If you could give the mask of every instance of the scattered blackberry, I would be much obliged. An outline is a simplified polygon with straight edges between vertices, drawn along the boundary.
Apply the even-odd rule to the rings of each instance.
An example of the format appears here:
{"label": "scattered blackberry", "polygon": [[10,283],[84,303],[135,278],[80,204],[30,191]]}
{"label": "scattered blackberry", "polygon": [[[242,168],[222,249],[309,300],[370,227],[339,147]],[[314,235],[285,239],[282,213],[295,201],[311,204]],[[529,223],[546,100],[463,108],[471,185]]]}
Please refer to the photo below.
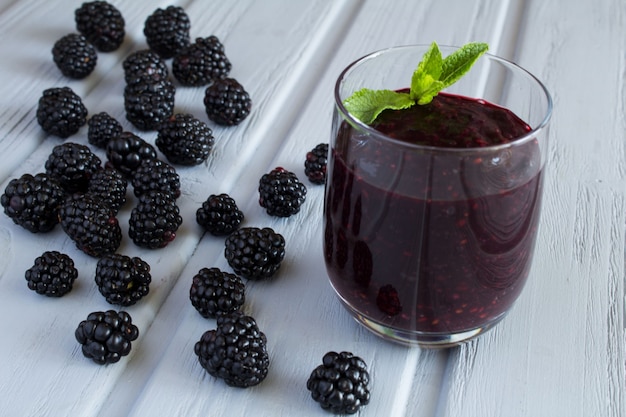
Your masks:
{"label": "scattered blackberry", "polygon": [[128,355],[131,350],[131,342],[137,339],[139,335],[139,330],[132,322],[131,316],[126,311],[118,311],[109,310],[105,312],[94,312],[88,315],[86,320],[80,322],[75,332],[75,337],[82,346],[83,355],[100,365],[116,363],[124,356]]}
{"label": "scattered blackberry", "polygon": [[139,196],[137,205],[132,210],[129,222],[129,236],[137,246],[153,249],[165,247],[168,243],[175,239],[177,230],[182,223],[182,219],[179,209],[174,199],[167,193],[159,191],[148,191],[146,194]]}
{"label": "scattered blackberry", "polygon": [[146,19],[143,32],[149,47],[165,59],[170,58],[174,56],[190,44],[190,19],[182,7],[170,5],[165,9],[158,8]]}
{"label": "scattered blackberry", "polygon": [[127,181],[120,172],[112,168],[105,168],[97,171],[92,175],[87,188],[87,193],[106,203],[114,214],[117,214],[126,201]]}
{"label": "scattered blackberry", "polygon": [[282,235],[275,232],[270,228],[245,227],[237,230],[227,237],[225,243],[225,257],[229,264],[236,274],[251,280],[258,280],[271,277],[279,268],[284,257],[285,253],[285,241]]}
{"label": "scattered blackberry", "polygon": [[26,270],[25,277],[29,288],[37,293],[51,297],[60,297],[71,291],[74,282],[78,275],[78,272],[74,265],[73,261],[68,255],[55,251],[47,251],[35,259],[33,266]]}
{"label": "scattered blackberry", "polygon": [[214,143],[214,138],[212,135],[212,130],[203,122],[197,119],[192,114],[176,114],[161,125],[155,143],[158,148],[167,158],[172,164],[187,165],[196,165],[205,161],[208,157]]}
{"label": "scattered blackberry", "polygon": [[53,60],[63,75],[76,79],[82,79],[89,75],[94,69],[97,63],[97,55],[96,50],[93,45],[89,43],[85,37],[79,34],[68,34],[59,39],[54,45],[52,49]]}
{"label": "scattered blackberry", "polygon": [[259,384],[266,378],[269,366],[269,357],[266,346],[267,342],[265,334],[260,331],[256,322],[252,317],[237,313],[232,313],[218,316],[216,329],[205,332],[195,345],[194,350],[203,368],[212,376],[223,379],[229,386],[245,388]]}
{"label": "scattered blackberry", "polygon": [[76,133],[86,123],[86,119],[88,112],[81,99],[71,88],[67,87],[45,89],[39,100],[36,114],[38,123],[46,133],[62,138],[66,138]]}
{"label": "scattered blackberry", "polygon": [[242,85],[234,79],[230,78],[217,80],[205,90],[204,104],[208,118],[218,124],[228,126],[237,125],[247,117],[250,112],[251,106],[251,100],[248,93],[244,89]]}
{"label": "scattered blackberry", "polygon": [[259,193],[259,204],[266,209],[267,213],[274,216],[283,217],[288,217],[299,212],[301,206],[305,201],[307,190],[305,185],[301,183],[295,174],[278,166],[269,173],[263,175],[260,180],[258,189]]}
{"label": "scattered blackberry", "polygon": [[131,84],[127,84],[124,91],[124,105],[126,112],[126,118],[136,127],[141,130],[156,130],[173,114],[175,101],[175,87],[171,81],[166,79],[158,82],[142,82]]}
{"label": "scattered blackberry", "polygon": [[75,10],[75,19],[77,30],[82,34],[99,50],[103,52],[110,52],[115,50],[122,44],[125,34],[125,22],[121,13],[116,7],[105,1],[93,1],[83,3],[80,8]]}
{"label": "scattered blackberry", "polygon": [[47,232],[53,229],[59,222],[58,217],[59,207],[65,199],[65,193],[57,180],[44,173],[39,173],[35,175],[24,174],[20,177],[11,180],[0,197],[0,203],[4,209],[5,214],[12,219],[14,223],[34,233]]}
{"label": "scattered blackberry", "polygon": [[145,159],[133,173],[131,178],[131,182],[134,190],[134,194],[138,197],[152,190],[161,191],[170,194],[175,200],[181,195],[180,186],[180,178],[174,167],[158,159]]}
{"label": "scattered blackberry", "polygon": [[380,287],[376,298],[376,305],[381,311],[389,316],[394,316],[400,314],[402,311],[402,306],[399,295],[398,291],[391,285],[387,284]]}
{"label": "scattered blackberry", "polygon": [[59,211],[59,218],[63,229],[70,238],[75,242],[78,249],[93,257],[100,257],[115,252],[120,245],[122,237],[121,230],[118,221],[107,204],[99,199],[88,194],[75,194],[67,199]]}
{"label": "scattered blackberry", "polygon": [[155,159],[157,156],[155,148],[140,137],[130,132],[124,132],[107,142],[106,155],[108,160],[108,164],[119,171],[125,176],[130,177],[134,171],[138,168],[142,161],[148,159]]}
{"label": "scattered blackberry", "polygon": [[124,306],[129,306],[134,304],[149,293],[149,284],[151,283],[150,266],[144,261],[138,257],[131,257],[120,254],[110,254],[101,258],[97,264],[95,276],[95,282],[100,292],[110,304],[114,304]]}
{"label": "scattered blackberry", "polygon": [[93,153],[89,147],[78,143],[66,142],[54,147],[45,163],[46,173],[50,176],[56,178],[67,193],[86,192],[91,176],[103,167],[100,159],[97,155]]}
{"label": "scattered blackberry", "polygon": [[105,149],[108,142],[122,133],[123,129],[121,124],[114,118],[105,112],[101,112],[92,116],[88,121],[88,142],[93,145],[99,148]]}
{"label": "scattered blackberry", "polygon": [[230,234],[234,231],[238,229],[244,218],[243,212],[239,210],[234,199],[232,199],[229,195],[225,194],[213,195],[212,193],[196,212],[196,219],[197,223],[210,233],[216,236],[225,236]]}
{"label": "scattered blackberry", "polygon": [[369,375],[365,362],[360,358],[349,352],[328,352],[323,358],[323,363],[312,372],[307,382],[307,388],[311,393],[312,398],[321,405],[321,407],[337,414],[355,414],[361,406],[368,404],[370,399],[369,384]]}
{"label": "scattered blackberry", "polygon": [[221,314],[238,311],[245,301],[245,286],[241,279],[237,276],[228,272],[224,272],[217,268],[202,268],[193,278],[190,290],[190,299],[192,304],[201,315],[206,318],[214,318]]}
{"label": "scattered blackberry", "polygon": [[125,80],[127,84],[161,82],[168,79],[169,72],[165,63],[157,53],[148,49],[144,49],[132,53],[125,58],[123,65]]}
{"label": "scattered blackberry", "polygon": [[196,38],[195,42],[191,44],[179,52],[174,58],[172,62],[172,72],[174,76],[182,85],[189,86],[201,86],[209,84],[212,81],[226,77],[231,70],[231,64],[225,54],[223,45],[216,36],[211,36],[204,38]]}
{"label": "scattered blackberry", "polygon": [[305,174],[312,183],[317,184],[324,184],[326,180],[326,175],[328,152],[328,143],[320,143],[307,153],[304,165],[305,167]]}

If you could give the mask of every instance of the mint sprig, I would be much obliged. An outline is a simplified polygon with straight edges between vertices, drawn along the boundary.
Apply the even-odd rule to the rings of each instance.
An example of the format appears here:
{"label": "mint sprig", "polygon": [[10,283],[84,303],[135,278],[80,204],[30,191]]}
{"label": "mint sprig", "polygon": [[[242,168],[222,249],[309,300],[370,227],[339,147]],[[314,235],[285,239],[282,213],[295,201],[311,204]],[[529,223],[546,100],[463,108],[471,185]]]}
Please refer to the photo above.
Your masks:
{"label": "mint sprig", "polygon": [[381,112],[388,109],[395,110],[400,110],[409,108],[416,104],[423,105],[430,103],[439,92],[453,84],[469,71],[478,58],[489,49],[486,43],[468,43],[447,56],[443,58],[437,44],[433,42],[418,65],[412,76],[409,93],[405,93],[389,90],[373,90],[364,88],[355,92],[343,102],[346,109],[356,118],[367,124],[371,124]]}

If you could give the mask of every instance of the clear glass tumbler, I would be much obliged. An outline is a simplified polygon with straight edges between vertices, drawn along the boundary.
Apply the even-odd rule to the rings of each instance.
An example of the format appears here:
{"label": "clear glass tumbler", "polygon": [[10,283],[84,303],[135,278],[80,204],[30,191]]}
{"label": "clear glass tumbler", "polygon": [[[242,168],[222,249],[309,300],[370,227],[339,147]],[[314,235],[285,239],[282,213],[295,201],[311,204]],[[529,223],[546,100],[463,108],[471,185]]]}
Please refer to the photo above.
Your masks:
{"label": "clear glass tumbler", "polygon": [[[531,265],[540,215],[543,177],[548,151],[548,127],[552,109],[551,96],[539,80],[516,64],[489,54],[483,55],[466,75],[444,93],[483,100],[511,111],[528,125],[529,132],[508,143],[481,147],[453,148],[412,144],[383,134],[353,117],[344,107],[343,101],[360,88],[399,90],[409,88],[410,77],[429,45],[416,45],[391,48],[370,54],[349,65],[337,79],[324,206],[324,256],[330,281],[342,303],[358,322],[384,338],[405,344],[436,348],[452,346],[481,334],[502,320],[522,291]],[[440,46],[443,56],[458,48]]]}

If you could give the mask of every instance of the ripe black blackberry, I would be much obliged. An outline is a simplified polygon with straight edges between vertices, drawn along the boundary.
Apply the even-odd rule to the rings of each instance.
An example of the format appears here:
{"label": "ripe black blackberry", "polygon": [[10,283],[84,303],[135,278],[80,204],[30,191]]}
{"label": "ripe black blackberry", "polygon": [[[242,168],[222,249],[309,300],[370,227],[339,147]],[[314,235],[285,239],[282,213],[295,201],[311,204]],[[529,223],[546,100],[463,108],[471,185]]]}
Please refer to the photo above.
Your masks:
{"label": "ripe black blackberry", "polygon": [[85,37],[79,34],[68,34],[56,41],[52,49],[53,60],[63,75],[76,79],[82,79],[89,75],[94,69],[97,63],[97,55],[96,50],[93,45],[89,43]]}
{"label": "ripe black blackberry", "polygon": [[59,207],[65,199],[65,193],[57,180],[44,173],[33,175],[26,173],[20,177],[12,179],[7,185],[3,193],[0,197],[0,203],[4,209],[4,213],[12,219],[14,223],[34,233],[41,233],[51,231],[59,222],[58,215]]}
{"label": "ripe black blackberry", "polygon": [[116,50],[123,42],[125,34],[125,22],[123,16],[116,7],[105,1],[93,1],[83,3],[79,8],[75,10],[75,21],[77,30],[83,35],[99,50],[103,52],[108,52]]}
{"label": "ripe black blackberry", "polygon": [[145,49],[133,52],[126,57],[122,64],[126,83],[130,84],[143,83],[149,83],[160,82],[168,79],[169,74],[166,63],[162,59],[156,52],[149,49]]}
{"label": "ripe black blackberry", "polygon": [[174,76],[182,85],[189,86],[201,86],[209,84],[212,81],[226,77],[231,69],[231,64],[226,56],[223,45],[216,36],[210,36],[205,38],[196,38],[195,42],[180,51],[174,58],[172,62],[172,72]]}
{"label": "ripe black blackberry", "polygon": [[212,376],[223,379],[227,385],[242,388],[250,387],[258,384],[266,378],[269,367],[269,356],[267,350],[267,340],[265,334],[259,330],[256,321],[251,317],[237,312],[218,316],[216,329],[205,332],[195,345],[194,350],[203,368]]}
{"label": "ripe black blackberry", "polygon": [[149,191],[155,190],[170,194],[175,200],[181,195],[180,186],[180,177],[175,168],[163,161],[158,159],[145,159],[132,174],[131,181],[135,196],[138,197],[145,194]]}
{"label": "ripe black blackberry", "polygon": [[95,282],[100,292],[110,304],[125,306],[129,306],[134,304],[149,293],[149,284],[151,283],[150,266],[139,257],[131,257],[120,254],[109,254],[101,258],[97,264],[95,276]]}
{"label": "ripe black blackberry", "polygon": [[126,193],[128,182],[119,171],[112,168],[104,168],[97,171],[91,176],[87,189],[87,193],[106,203],[114,214],[117,214],[126,201]]}
{"label": "ripe black blackberry", "polygon": [[88,142],[93,145],[99,148],[105,149],[108,141],[120,135],[123,131],[122,125],[113,117],[105,112],[101,112],[89,118],[88,122]]}
{"label": "ripe black blackberry", "polygon": [[228,272],[224,272],[217,268],[202,268],[193,278],[190,290],[190,299],[192,304],[201,315],[206,318],[214,318],[221,314],[231,313],[239,310],[245,300],[245,286],[241,279],[237,276]]}
{"label": "ripe black blackberry", "polygon": [[138,202],[131,212],[129,223],[129,236],[137,246],[153,249],[162,248],[175,239],[177,230],[182,223],[182,219],[179,208],[170,194],[154,190],[142,195],[138,198]]}
{"label": "ripe black blackberry", "polygon": [[171,5],[164,9],[158,8],[145,20],[143,32],[149,47],[165,59],[173,57],[190,44],[190,19],[182,7]]}
{"label": "ripe black blackberry", "polygon": [[305,168],[305,174],[310,181],[315,184],[324,184],[326,180],[326,176],[328,153],[328,143],[320,143],[307,153],[304,164]]}
{"label": "ripe black blackberry", "polygon": [[140,82],[126,85],[124,92],[124,105],[126,112],[126,118],[137,128],[141,130],[158,130],[162,123],[172,116],[174,110],[175,98],[175,87],[173,83],[167,79],[156,82]]}
{"label": "ripe black blackberry", "polygon": [[211,234],[217,236],[226,236],[238,229],[244,218],[244,214],[238,207],[234,199],[225,193],[217,195],[211,194],[196,212],[196,222]]}
{"label": "ripe black blackberry", "polygon": [[36,115],[39,124],[46,133],[62,138],[66,138],[76,133],[86,123],[86,119],[88,112],[81,99],[70,87],[59,87],[44,90],[39,100]]}
{"label": "ripe black blackberry", "polygon": [[65,142],[54,147],[45,163],[46,173],[50,176],[56,178],[67,193],[84,192],[86,191],[91,177],[94,173],[102,168],[102,163],[99,157],[91,151],[89,147],[78,143],[70,142]]}
{"label": "ripe black blackberry", "polygon": [[369,373],[363,360],[349,352],[329,352],[323,356],[323,363],[312,372],[307,382],[307,388],[311,393],[312,398],[325,409],[338,414],[355,414],[361,406],[368,404],[370,399],[369,384]]}
{"label": "ripe black blackberry", "polygon": [[229,126],[236,125],[243,121],[250,113],[251,105],[251,100],[249,95],[238,81],[232,78],[218,79],[205,90],[204,105],[208,118],[218,124]]}
{"label": "ripe black blackberry", "polygon": [[155,148],[150,144],[140,137],[130,132],[125,131],[108,142],[106,148],[106,154],[108,161],[108,165],[118,170],[126,177],[130,177],[134,171],[138,168],[143,160],[150,159],[155,159],[157,155]]}
{"label": "ripe black blackberry", "polygon": [[73,260],[66,254],[55,251],[47,251],[34,260],[34,264],[25,273],[25,278],[27,282],[28,288],[40,294],[52,297],[60,297],[68,293],[72,290],[73,284],[78,275],[78,271],[75,267]]}
{"label": "ripe black blackberry", "polygon": [[122,238],[121,229],[117,219],[107,204],[99,199],[88,194],[75,194],[68,198],[59,210],[59,218],[63,229],[66,233],[75,243],[77,248],[89,255],[98,258],[114,252],[119,248]]}
{"label": "ripe black blackberry", "polygon": [[212,134],[212,130],[203,122],[197,119],[192,114],[176,114],[162,124],[159,130],[155,143],[158,148],[167,158],[171,163],[181,165],[196,165],[205,161],[209,155],[214,143],[214,138]]}
{"label": "ripe black blackberry", "polygon": [[258,189],[259,195],[259,204],[266,209],[267,213],[274,216],[283,217],[288,217],[299,212],[301,206],[305,200],[307,192],[306,186],[300,182],[295,174],[280,167],[277,167],[268,173],[263,175],[260,180]]}
{"label": "ripe black blackberry", "polygon": [[110,310],[103,312],[93,312],[89,314],[85,320],[80,322],[75,332],[75,337],[82,346],[83,355],[100,365],[116,363],[123,357],[130,353],[132,346],[131,342],[137,339],[139,335],[139,330],[132,322],[131,316],[126,311],[119,311]]}
{"label": "ripe black blackberry", "polygon": [[254,280],[269,278],[278,270],[285,255],[285,241],[282,235],[276,233],[273,229],[269,228],[244,227],[237,230],[227,237],[225,243],[225,257],[231,267],[235,273],[247,279]]}

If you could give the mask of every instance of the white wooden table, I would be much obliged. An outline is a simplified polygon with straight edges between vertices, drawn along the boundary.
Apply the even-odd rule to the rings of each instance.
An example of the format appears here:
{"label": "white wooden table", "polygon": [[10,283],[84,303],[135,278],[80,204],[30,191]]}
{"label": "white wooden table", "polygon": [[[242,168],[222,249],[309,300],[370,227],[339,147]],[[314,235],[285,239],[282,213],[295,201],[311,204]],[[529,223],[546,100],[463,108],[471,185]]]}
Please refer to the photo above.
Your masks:
{"label": "white wooden table", "polygon": [[[112,308],[97,291],[93,278],[96,260],[78,251],[60,227],[45,235],[31,235],[0,212],[0,416],[329,416],[310,398],[305,382],[326,351],[350,350],[368,362],[372,379],[371,403],[360,410],[360,416],[518,417],[617,417],[626,415],[625,250],[626,198],[626,3],[622,0],[483,0],[394,1],[386,0],[149,1],[113,1],[126,19],[127,38],[119,51],[100,55],[96,71],[85,80],[73,81],[63,77],[52,62],[50,50],[55,40],[75,29],[73,12],[80,2],[64,0],[4,0],[0,5],[0,188],[24,173],[41,172],[49,152],[62,140],[45,135],[35,120],[36,103],[44,88],[68,85],[81,96],[91,115],[105,110],[150,143],[156,132],[138,132],[124,119],[122,59],[132,51],[146,47],[142,23],[154,9],[176,3],[184,7],[192,21],[191,37],[217,35],[233,65],[231,74],[244,85],[254,101],[251,115],[241,125],[227,129],[211,125],[217,142],[207,164],[178,169],[182,183],[181,211],[184,221],[175,241],[163,250],[141,250],[125,236],[120,252],[141,257],[151,265],[153,280],[149,296],[127,310],[141,331],[130,355],[113,365],[98,366],[83,356],[73,334],[76,327],[90,312]],[[342,68],[365,53],[393,45],[434,42],[457,45],[472,41],[489,42],[491,52],[513,60],[539,77],[551,91],[555,105],[551,127],[552,143],[539,240],[529,283],[508,317],[494,329],[470,343],[449,350],[427,351],[390,344],[361,329],[342,308],[328,284],[323,264],[321,230],[323,187],[310,184],[304,175],[305,152],[329,138],[334,80]],[[204,331],[214,328],[215,321],[204,319],[192,308],[188,297],[191,278],[202,266],[229,269],[223,255],[223,239],[204,235],[195,221],[195,211],[209,194],[225,192],[233,196],[245,213],[245,226],[269,226],[286,237],[288,253],[277,277],[267,282],[248,282],[245,312],[255,317],[267,337],[271,363],[268,378],[255,388],[235,390],[207,374],[199,364],[192,348]],[[295,172],[309,188],[307,199],[300,214],[285,220],[268,216],[256,201],[259,177],[278,165]],[[70,253],[80,273],[72,292],[60,299],[49,299],[28,290],[23,273],[45,249]],[[202,103],[204,88],[177,88],[176,111],[191,113],[208,122]],[[125,233],[132,204],[127,204],[119,217]],[[87,144],[86,125],[71,141]]]}

